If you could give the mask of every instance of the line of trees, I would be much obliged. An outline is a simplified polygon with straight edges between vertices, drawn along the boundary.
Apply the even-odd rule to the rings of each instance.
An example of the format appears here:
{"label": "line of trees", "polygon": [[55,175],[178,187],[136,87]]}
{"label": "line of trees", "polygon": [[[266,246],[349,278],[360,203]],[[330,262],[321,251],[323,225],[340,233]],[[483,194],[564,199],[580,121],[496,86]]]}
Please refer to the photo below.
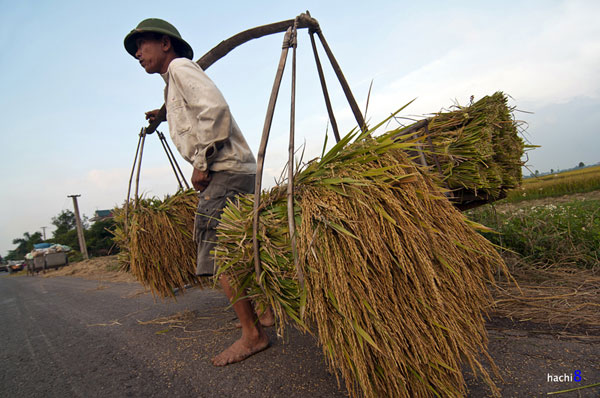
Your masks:
{"label": "line of trees", "polygon": [[[44,241],[41,232],[35,232],[33,233],[25,232],[22,237],[13,239],[12,243],[18,246],[14,249],[9,251],[4,260],[19,260],[24,258],[26,254],[32,251],[35,244],[44,242],[51,243],[56,243],[69,246],[73,249],[81,252],[77,235],[75,215],[71,210],[62,210],[58,215],[52,218],[52,224],[56,227],[51,238]],[[84,229],[84,234],[88,252],[90,256],[102,256],[115,253],[119,250],[113,243],[111,230],[114,230],[115,222],[111,219],[99,220],[90,225],[89,221],[85,215],[82,222]]]}
{"label": "line of trees", "polygon": [[586,166],[584,162],[579,162],[576,166],[570,169],[559,170],[555,170],[551,168],[549,172],[540,172],[539,170],[535,170],[535,172],[531,172],[529,176],[530,177],[536,177],[545,175],[549,174],[553,174],[556,172],[562,172],[586,167]]}

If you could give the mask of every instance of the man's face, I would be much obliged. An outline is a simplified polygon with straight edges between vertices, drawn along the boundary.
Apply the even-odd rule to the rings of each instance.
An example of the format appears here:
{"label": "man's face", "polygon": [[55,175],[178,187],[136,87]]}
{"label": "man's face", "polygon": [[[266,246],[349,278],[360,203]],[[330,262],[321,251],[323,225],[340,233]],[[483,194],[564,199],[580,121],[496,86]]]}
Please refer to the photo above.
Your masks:
{"label": "man's face", "polygon": [[157,73],[165,73],[166,71],[165,63],[167,59],[168,50],[170,46],[170,43],[167,44],[168,39],[163,38],[158,40],[150,35],[140,35],[136,40],[137,50],[135,56],[139,61],[141,65],[148,74]]}

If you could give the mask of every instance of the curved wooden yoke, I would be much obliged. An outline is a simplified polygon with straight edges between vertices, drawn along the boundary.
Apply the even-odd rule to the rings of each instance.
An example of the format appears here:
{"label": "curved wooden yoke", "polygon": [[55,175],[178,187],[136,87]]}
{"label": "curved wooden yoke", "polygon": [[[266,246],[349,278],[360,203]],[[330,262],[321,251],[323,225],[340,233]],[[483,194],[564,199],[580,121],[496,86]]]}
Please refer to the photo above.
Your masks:
{"label": "curved wooden yoke", "polygon": [[[325,39],[317,20],[311,17],[308,11],[295,18],[266,25],[255,27],[239,33],[223,41],[206,53],[196,62],[203,70],[207,69],[234,49],[239,46],[251,40],[259,38],[273,34],[285,32],[296,23],[298,29],[308,28],[311,38],[313,49],[329,115],[333,130],[337,140],[340,141],[339,133],[331,107],[322,69],[313,37],[316,32],[330,61],[345,94],[348,100],[358,125],[364,130],[366,128],[362,114],[357,104],[339,65]],[[166,109],[164,103],[154,122],[150,123],[146,128],[146,134],[152,134],[163,121],[166,121]]]}
{"label": "curved wooden yoke", "polygon": [[[254,39],[277,33],[286,32],[283,40],[282,51],[266,114],[261,141],[257,157],[257,166],[253,218],[253,242],[255,271],[258,284],[262,287],[261,277],[262,273],[258,235],[261,188],[265,154],[279,90],[284,71],[289,48],[293,48],[289,152],[288,165],[288,186],[287,190],[288,204],[288,223],[294,261],[299,281],[304,289],[304,276],[297,257],[294,215],[294,191],[293,182],[294,172],[295,98],[297,29],[308,28],[318,73],[331,125],[337,142],[340,142],[340,135],[333,111],[314,37],[315,33],[319,39],[345,94],[358,125],[365,132],[367,128],[361,112],[337,61],[324,37],[317,20],[311,17],[308,11],[292,19],[253,28],[239,33],[220,43],[200,58],[197,62],[201,68],[205,70],[240,45]],[[149,124],[143,133],[148,134],[153,133],[162,121],[166,120],[166,109],[164,103],[154,122]]]}

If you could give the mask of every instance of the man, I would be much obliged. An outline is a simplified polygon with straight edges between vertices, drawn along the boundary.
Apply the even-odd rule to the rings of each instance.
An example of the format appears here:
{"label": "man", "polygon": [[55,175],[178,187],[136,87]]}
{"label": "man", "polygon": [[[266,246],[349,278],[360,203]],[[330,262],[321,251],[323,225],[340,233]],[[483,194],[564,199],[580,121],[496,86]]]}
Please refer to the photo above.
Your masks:
{"label": "man", "polygon": [[[228,198],[233,198],[238,194],[254,192],[256,161],[232,115],[222,94],[201,68],[192,60],[193,52],[189,44],[183,40],[175,27],[162,19],[146,19],[127,35],[124,41],[125,49],[138,60],[148,74],[159,73],[165,81],[165,99],[170,135],[180,154],[194,167],[191,181],[195,189],[199,191],[199,203],[195,223],[195,238],[198,244],[197,276],[214,275],[215,261],[210,252],[215,246],[218,221]],[[241,323],[242,337],[212,360],[214,365],[221,366],[240,361],[268,347],[269,343],[250,301],[246,299],[239,299],[232,305]],[[219,281],[230,301],[238,296],[226,277],[222,276]],[[156,118],[158,110],[146,112],[146,119],[152,121]]]}

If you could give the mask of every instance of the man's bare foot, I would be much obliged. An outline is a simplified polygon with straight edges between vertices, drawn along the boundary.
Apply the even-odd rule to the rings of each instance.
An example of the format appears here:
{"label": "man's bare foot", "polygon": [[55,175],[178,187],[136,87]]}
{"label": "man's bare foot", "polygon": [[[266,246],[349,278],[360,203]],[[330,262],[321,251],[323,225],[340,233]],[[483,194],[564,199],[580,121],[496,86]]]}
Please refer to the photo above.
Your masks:
{"label": "man's bare foot", "polygon": [[265,349],[269,346],[269,341],[267,336],[262,332],[260,337],[256,339],[250,339],[242,337],[221,353],[213,358],[212,361],[213,365],[218,366],[223,366],[241,361],[256,353],[257,353]]}
{"label": "man's bare foot", "polygon": [[[269,306],[266,310],[259,315],[259,321],[262,327],[270,327],[274,325],[275,323],[275,319],[273,311]],[[236,328],[242,328],[242,325],[240,321],[238,321],[234,324]]]}

